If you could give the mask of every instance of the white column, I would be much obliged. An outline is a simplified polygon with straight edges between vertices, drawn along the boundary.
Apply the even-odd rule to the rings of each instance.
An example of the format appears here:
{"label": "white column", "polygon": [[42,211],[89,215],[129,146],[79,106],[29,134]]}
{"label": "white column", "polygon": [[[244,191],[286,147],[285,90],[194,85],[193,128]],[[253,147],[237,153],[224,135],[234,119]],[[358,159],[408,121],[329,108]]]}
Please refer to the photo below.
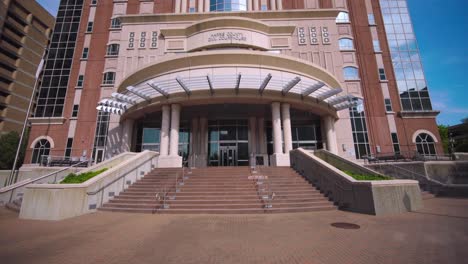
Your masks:
{"label": "white column", "polygon": [[171,107],[171,120],[170,141],[170,146],[169,155],[172,156],[178,156],[179,135],[179,131],[180,113],[180,109],[181,109],[180,105],[176,104],[172,104]]}
{"label": "white column", "polygon": [[249,141],[249,149],[251,154],[258,154],[257,143],[257,125],[256,127],[257,122],[257,118],[255,117],[250,117],[249,120],[249,136],[250,134]]}
{"label": "white column", "polygon": [[162,106],[162,118],[160,140],[160,156],[166,156],[168,155],[169,141],[169,133],[170,113],[170,107],[169,105],[166,105]]}
{"label": "white column", "polygon": [[252,11],[253,7],[252,4],[252,0],[247,0],[247,9],[248,11]]}
{"label": "white column", "polygon": [[326,116],[325,118],[324,116],[324,122],[327,144],[327,149],[331,152],[335,154],[338,154],[338,149],[336,135],[334,124],[335,122],[334,118],[330,116]]}
{"label": "white column", "polygon": [[210,12],[210,0],[205,0],[204,5],[204,11],[206,12]]}
{"label": "white column", "polygon": [[276,0],[270,0],[270,10],[276,10]]}
{"label": "white column", "polygon": [[258,129],[259,153],[262,154],[267,154],[267,144],[265,134],[265,120],[262,116],[261,118],[258,118]]}
{"label": "white column", "polygon": [[204,0],[198,0],[197,12],[204,12],[203,5]]}
{"label": "white column", "polygon": [[122,129],[122,138],[121,136],[122,142],[121,144],[122,152],[131,151],[132,137],[134,124],[134,120],[132,119],[126,119],[123,124]]}
{"label": "white column", "polygon": [[272,114],[273,144],[273,148],[274,154],[282,154],[283,152],[282,146],[281,129],[280,105],[280,103],[278,102],[273,102],[271,106],[272,108]]}
{"label": "white column", "polygon": [[289,154],[293,147],[292,144],[291,122],[290,115],[290,105],[288,104],[283,103],[282,106],[282,120],[283,128],[284,148],[285,154]]}
{"label": "white column", "polygon": [[278,10],[282,10],[283,9],[282,4],[282,0],[277,0],[277,8]]}
{"label": "white column", "polygon": [[253,6],[255,11],[256,11],[260,10],[259,5],[259,0],[253,0],[254,4]]}
{"label": "white column", "polygon": [[187,13],[187,0],[182,0],[181,11],[181,13]]}
{"label": "white column", "polygon": [[181,0],[175,0],[175,13],[180,13],[181,7]]}

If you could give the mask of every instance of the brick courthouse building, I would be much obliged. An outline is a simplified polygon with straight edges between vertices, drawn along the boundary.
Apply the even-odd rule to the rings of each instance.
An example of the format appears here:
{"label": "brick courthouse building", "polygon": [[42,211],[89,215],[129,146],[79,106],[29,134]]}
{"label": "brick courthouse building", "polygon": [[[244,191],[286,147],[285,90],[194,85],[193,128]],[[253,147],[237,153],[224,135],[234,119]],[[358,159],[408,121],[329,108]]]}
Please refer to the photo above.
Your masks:
{"label": "brick courthouse building", "polygon": [[435,117],[439,113],[432,108],[406,0],[153,0],[62,0],[60,6],[38,94],[25,163],[38,163],[44,155],[78,158],[83,157],[99,161],[125,151],[155,150],[160,152],[161,166],[181,166],[182,159],[197,166],[243,166],[253,162],[265,165],[289,165],[289,150],[299,147],[310,149],[325,148],[344,157],[353,159],[380,153],[419,153],[427,156],[442,153]]}

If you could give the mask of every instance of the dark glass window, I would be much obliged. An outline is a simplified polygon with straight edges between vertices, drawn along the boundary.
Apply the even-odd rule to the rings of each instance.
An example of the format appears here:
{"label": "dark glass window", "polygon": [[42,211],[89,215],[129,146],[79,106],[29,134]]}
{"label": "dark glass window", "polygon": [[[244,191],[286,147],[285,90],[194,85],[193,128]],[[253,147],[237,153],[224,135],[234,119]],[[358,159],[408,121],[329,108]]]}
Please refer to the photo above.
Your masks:
{"label": "dark glass window", "polygon": [[370,154],[370,147],[368,139],[368,134],[366,122],[365,113],[363,105],[359,105],[350,109],[350,117],[354,142],[356,158],[360,159],[365,156]]}
{"label": "dark glass window", "polygon": [[91,33],[93,30],[93,23],[91,20],[89,23],[88,21],[86,32]]}
{"label": "dark glass window", "polygon": [[65,153],[65,157],[70,157],[71,155],[72,148],[73,142],[73,138],[69,138],[68,137],[67,142]]}
{"label": "dark glass window", "polygon": [[400,152],[400,148],[399,141],[397,133],[391,133],[392,140],[394,152],[395,154],[399,154]]}
{"label": "dark glass window", "polygon": [[83,85],[84,80],[84,76],[83,75],[79,75],[78,78],[77,83],[77,87],[82,87]]}
{"label": "dark glass window", "polygon": [[119,52],[119,44],[111,44],[107,46],[107,51],[106,55],[109,56],[117,56]]}
{"label": "dark glass window", "polygon": [[115,78],[115,72],[106,72],[105,74],[104,72],[103,80],[102,84],[109,85],[114,84]]}
{"label": "dark glass window", "polygon": [[436,155],[435,144],[433,137],[426,133],[422,133],[417,136],[416,140],[416,144],[417,152],[422,155],[427,156],[432,156]]}
{"label": "dark glass window", "polygon": [[35,144],[33,150],[31,163],[35,164],[39,163],[46,162],[46,161],[45,157],[49,155],[50,150],[51,146],[49,141],[45,139],[41,139]]}
{"label": "dark glass window", "polygon": [[393,111],[391,101],[389,98],[385,98],[384,100],[385,104],[385,107],[387,112],[391,112]]}
{"label": "dark glass window", "polygon": [[73,117],[77,117],[78,115],[79,107],[80,106],[75,104],[73,107],[72,116]]}
{"label": "dark glass window", "polygon": [[82,11],[83,0],[67,0],[61,2],[58,10],[56,22],[49,47],[49,51],[45,59],[42,81],[39,90],[38,102],[35,113],[35,117],[57,117],[62,116],[65,97],[69,81],[69,76],[77,37],[79,22],[81,17]]}

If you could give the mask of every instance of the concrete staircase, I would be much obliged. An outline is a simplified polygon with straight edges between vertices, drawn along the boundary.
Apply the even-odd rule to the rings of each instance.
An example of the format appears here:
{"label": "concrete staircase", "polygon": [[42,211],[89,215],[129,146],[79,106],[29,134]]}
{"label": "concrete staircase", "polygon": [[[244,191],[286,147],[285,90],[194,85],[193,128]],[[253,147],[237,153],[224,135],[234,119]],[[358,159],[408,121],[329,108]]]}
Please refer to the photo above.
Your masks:
{"label": "concrete staircase", "polygon": [[[185,169],[185,179],[182,183],[182,169],[155,169],[114,198],[102,206],[99,210],[110,211],[152,213],[215,213],[222,214],[300,212],[313,211],[336,210],[336,207],[300,175],[290,168],[286,167],[270,167],[258,168],[257,172],[252,172],[249,167],[211,167],[189,170]],[[176,174],[178,179],[176,189]]]}

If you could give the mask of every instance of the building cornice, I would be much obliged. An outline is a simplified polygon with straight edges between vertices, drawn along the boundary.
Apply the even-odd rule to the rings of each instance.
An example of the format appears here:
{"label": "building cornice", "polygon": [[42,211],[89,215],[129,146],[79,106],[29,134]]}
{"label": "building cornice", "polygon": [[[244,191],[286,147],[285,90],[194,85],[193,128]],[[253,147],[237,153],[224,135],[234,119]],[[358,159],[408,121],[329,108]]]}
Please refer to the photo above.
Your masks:
{"label": "building cornice", "polygon": [[238,17],[263,20],[264,19],[272,20],[279,19],[307,19],[326,18],[335,19],[339,12],[347,10],[344,9],[306,9],[308,10],[266,11],[233,12],[220,12],[198,13],[172,14],[174,13],[163,14],[127,15],[116,16],[121,19],[122,24],[140,24],[151,23],[174,22],[187,22],[198,21],[212,18],[227,17],[225,16],[234,17]]}

